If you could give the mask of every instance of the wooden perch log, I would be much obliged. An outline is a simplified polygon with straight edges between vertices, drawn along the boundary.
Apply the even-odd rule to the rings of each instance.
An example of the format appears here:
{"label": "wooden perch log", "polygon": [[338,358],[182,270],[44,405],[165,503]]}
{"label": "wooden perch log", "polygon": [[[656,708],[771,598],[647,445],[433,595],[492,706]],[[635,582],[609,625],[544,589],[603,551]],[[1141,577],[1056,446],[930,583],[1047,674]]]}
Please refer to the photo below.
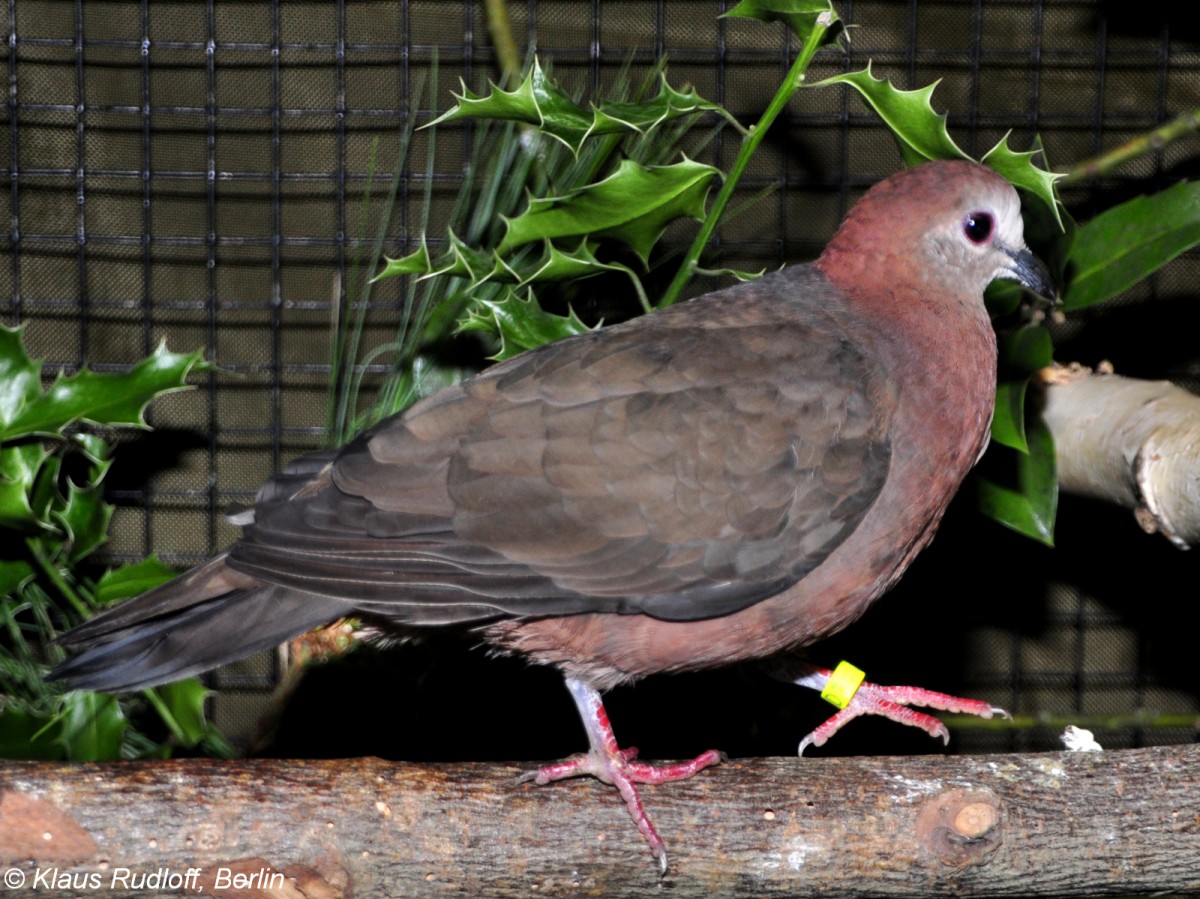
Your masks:
{"label": "wooden perch log", "polygon": [[1139,523],[1150,533],[1161,532],[1182,549],[1200,541],[1200,398],[1168,382],[1141,380],[1057,366],[1042,371],[1045,401],[1043,415],[1056,444],[1060,490],[1101,499],[1133,509]]}
{"label": "wooden perch log", "polygon": [[1073,896],[1200,890],[1200,744],[1111,752],[953,757],[814,759],[781,758],[732,761],[687,782],[645,789],[644,798],[667,842],[672,864],[664,881],[612,788],[587,779],[545,787],[515,784],[519,766],[478,764],[419,765],[367,759],[327,762],[194,760],[146,763],[0,763],[0,858],[10,894],[34,896],[200,894],[243,897],[664,895],[684,896]]}

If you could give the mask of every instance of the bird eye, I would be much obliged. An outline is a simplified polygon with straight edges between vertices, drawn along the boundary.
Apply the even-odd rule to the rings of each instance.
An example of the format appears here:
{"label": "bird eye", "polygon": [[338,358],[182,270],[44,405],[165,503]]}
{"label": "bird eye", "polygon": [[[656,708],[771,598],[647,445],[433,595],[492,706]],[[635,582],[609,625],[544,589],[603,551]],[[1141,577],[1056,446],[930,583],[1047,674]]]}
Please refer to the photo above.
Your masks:
{"label": "bird eye", "polygon": [[988,212],[977,211],[969,214],[963,219],[963,232],[972,243],[980,245],[986,242],[991,238],[994,228],[994,217]]}

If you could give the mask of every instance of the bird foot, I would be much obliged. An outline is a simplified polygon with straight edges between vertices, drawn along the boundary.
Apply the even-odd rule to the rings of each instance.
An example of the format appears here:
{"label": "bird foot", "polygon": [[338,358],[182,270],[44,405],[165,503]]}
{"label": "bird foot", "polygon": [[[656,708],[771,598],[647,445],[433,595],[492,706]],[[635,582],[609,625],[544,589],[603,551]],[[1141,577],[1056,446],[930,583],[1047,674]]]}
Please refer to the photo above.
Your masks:
{"label": "bird foot", "polygon": [[532,782],[539,785],[577,776],[593,776],[616,787],[621,795],[632,818],[659,864],[661,875],[667,871],[667,857],[664,843],[643,807],[636,784],[659,784],[688,779],[705,768],[725,760],[725,755],[715,750],[710,750],[689,761],[657,766],[636,760],[639,749],[632,747],[622,750],[618,746],[598,692],[580,681],[567,679],[567,686],[576,702],[591,744],[591,750],[520,775],[517,782]]}
{"label": "bird foot", "polygon": [[[1006,718],[1011,717],[1005,710],[983,701],[958,697],[917,687],[881,685],[863,681],[847,705],[807,735],[799,744],[798,754],[802,755],[808,746],[820,747],[848,722],[862,715],[880,715],[900,724],[917,727],[948,744],[949,732],[944,723],[930,715],[908,707],[914,705],[950,712],[974,715],[986,719],[999,715]],[[801,676],[792,678],[794,683],[823,691],[833,673],[828,669],[805,666],[806,672]]]}

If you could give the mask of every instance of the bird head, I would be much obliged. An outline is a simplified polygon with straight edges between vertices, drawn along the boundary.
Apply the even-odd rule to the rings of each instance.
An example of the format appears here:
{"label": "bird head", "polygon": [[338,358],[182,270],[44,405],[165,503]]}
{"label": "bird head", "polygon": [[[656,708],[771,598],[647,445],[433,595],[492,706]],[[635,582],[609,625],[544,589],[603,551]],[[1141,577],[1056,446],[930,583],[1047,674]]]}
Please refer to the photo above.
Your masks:
{"label": "bird head", "polygon": [[899,172],[876,185],[854,206],[818,263],[835,282],[849,274],[851,282],[869,280],[881,285],[909,286],[925,292],[932,286],[934,295],[980,298],[992,279],[1012,279],[1050,300],[1055,294],[1053,281],[1045,267],[1025,245],[1018,193],[1001,175],[981,165],[966,161],[933,162]]}

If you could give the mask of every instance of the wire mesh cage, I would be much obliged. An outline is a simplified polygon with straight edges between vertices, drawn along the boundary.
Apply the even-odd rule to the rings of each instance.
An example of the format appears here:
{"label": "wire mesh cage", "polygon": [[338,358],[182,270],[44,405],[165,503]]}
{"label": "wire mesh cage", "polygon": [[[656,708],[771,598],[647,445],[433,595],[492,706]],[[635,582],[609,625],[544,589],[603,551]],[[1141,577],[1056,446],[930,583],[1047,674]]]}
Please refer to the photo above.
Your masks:
{"label": "wire mesh cage", "polygon": [[[322,446],[330,371],[330,332],[341,293],[358,279],[388,191],[396,186],[385,251],[399,257],[441,230],[478,143],[475,125],[453,122],[415,134],[404,156],[405,128],[426,125],[449,106],[460,81],[477,92],[498,76],[485,5],[426,2],[188,3],[11,0],[6,13],[7,103],[2,112],[0,309],[7,324],[24,324],[26,343],[48,372],[126,369],[165,339],[174,350],[202,348],[220,368],[151,410],[153,432],[123,439],[107,492],[118,507],[106,553],[112,564],[154,554],[179,569],[206,559],[238,536],[222,516],[295,455]],[[1196,573],[1185,556],[1136,532],[1124,514],[1065,501],[1054,555],[975,519],[968,499],[954,507],[943,533],[895,594],[816,656],[861,659],[874,676],[981,694],[1021,715],[1112,719],[1101,740],[1112,746],[1193,739],[1199,686],[1169,609]],[[1143,134],[1200,104],[1200,58],[1189,26],[1158,10],[1071,0],[858,2],[839,8],[851,27],[844,51],[819,55],[809,80],[865,66],[909,89],[941,79],[934,102],[963,148],[978,157],[1007,133],[1018,148],[1041,136],[1053,165],[1075,163]],[[622,77],[636,83],[665,59],[669,77],[753,122],[796,52],[783,28],[722,16],[730,4],[697,0],[527,1],[507,4],[513,34],[575,95],[592,98]],[[814,257],[858,194],[901,164],[888,129],[848,90],[802,92],[776,125],[738,191],[748,211],[724,224],[711,248],[725,266],[754,270]],[[1198,259],[1187,254],[1114,305],[1059,325],[1059,356],[1197,385],[1200,373],[1186,305],[1194,299]],[[1065,202],[1084,212],[1195,173],[1194,144],[1182,140],[1085,186],[1062,191]],[[218,719],[231,733],[248,735],[279,675],[269,656],[215,674]],[[646,684],[624,701],[662,726],[664,698],[683,710],[668,730],[697,715],[748,732],[768,729],[739,709],[723,719],[719,700],[683,697],[717,689],[711,675],[677,686]],[[1057,745],[1056,730],[1034,725],[1022,729],[958,731],[959,749],[1040,748]],[[404,286],[393,280],[373,291],[364,345],[386,345],[404,311]],[[719,132],[694,148],[701,159],[727,168],[738,141]],[[727,689],[780,705],[790,700],[744,673]],[[399,671],[396,685],[447,666],[438,643],[422,657],[423,672]],[[734,753],[780,749],[739,735],[723,739]],[[801,735],[811,705],[783,716],[782,731]],[[526,696],[554,689],[513,667]],[[478,683],[486,669],[454,656]]]}

